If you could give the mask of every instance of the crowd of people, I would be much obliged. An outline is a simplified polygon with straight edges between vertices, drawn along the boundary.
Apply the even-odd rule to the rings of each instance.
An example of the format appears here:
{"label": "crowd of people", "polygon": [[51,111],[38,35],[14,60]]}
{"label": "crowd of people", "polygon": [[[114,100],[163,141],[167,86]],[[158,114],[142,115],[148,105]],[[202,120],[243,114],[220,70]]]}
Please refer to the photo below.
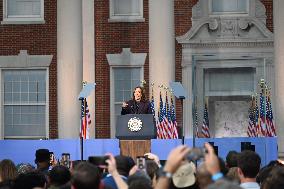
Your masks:
{"label": "crowd of people", "polygon": [[224,161],[215,154],[214,149],[209,143],[204,144],[204,154],[194,154],[194,149],[183,145],[176,147],[170,152],[166,161],[162,165],[157,155],[151,153],[147,153],[136,162],[131,157],[120,155],[114,157],[111,153],[101,157],[91,157],[86,161],[68,161],[68,163],[60,161],[51,158],[51,154],[48,149],[38,149],[35,154],[35,160],[36,168],[29,164],[22,163],[16,166],[10,159],[4,159],[0,161],[0,189],[43,189],[47,188],[52,189],[153,189],[175,189],[179,188],[188,189],[242,189],[279,189],[284,188],[284,167],[281,162],[276,160],[271,162],[267,165],[263,166],[259,155],[255,152],[246,150],[241,152],[230,151]]}

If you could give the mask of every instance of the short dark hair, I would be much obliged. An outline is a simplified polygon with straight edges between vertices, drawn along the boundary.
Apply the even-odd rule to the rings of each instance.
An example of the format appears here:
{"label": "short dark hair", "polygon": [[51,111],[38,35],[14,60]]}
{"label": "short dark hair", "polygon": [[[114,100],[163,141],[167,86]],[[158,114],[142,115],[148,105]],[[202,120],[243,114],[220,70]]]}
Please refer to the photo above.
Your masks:
{"label": "short dark hair", "polygon": [[268,176],[264,182],[265,183],[262,183],[264,187],[263,188],[275,189],[284,188],[284,171],[283,166],[277,165],[274,167],[272,167],[272,169]]}
{"label": "short dark hair", "polygon": [[252,151],[248,150],[245,150],[241,152],[238,157],[238,166],[242,171],[245,177],[248,178],[255,178],[257,175],[260,169],[261,160],[259,155],[256,153]]}
{"label": "short dark hair", "polygon": [[40,172],[36,171],[32,171],[34,172],[29,172],[24,174],[20,174],[15,180],[13,189],[14,188],[15,189],[24,189],[22,188],[28,189],[32,189],[36,187],[44,187],[46,183],[47,182],[44,174]]}
{"label": "short dark hair", "polygon": [[100,173],[98,167],[88,162],[80,162],[74,169],[73,176],[71,180],[71,184],[77,189],[88,189],[99,188],[100,182]]}
{"label": "short dark hair", "polygon": [[237,162],[238,154],[240,154],[236,151],[229,151],[226,157],[226,166],[229,168],[233,167],[237,167]]}
{"label": "short dark hair", "polygon": [[60,186],[66,184],[69,180],[70,182],[71,176],[69,169],[67,167],[60,165],[58,165],[54,167],[50,170],[48,177],[49,175],[50,184],[54,186]]}
{"label": "short dark hair", "polygon": [[147,173],[151,180],[153,180],[153,179],[155,175],[157,180],[157,177],[159,168],[157,164],[154,160],[146,160],[146,169]]}
{"label": "short dark hair", "polygon": [[120,155],[119,155],[115,156],[115,157],[117,168],[117,170],[121,176],[122,175],[128,177],[129,173],[129,172],[131,169],[135,164],[132,158],[128,156]]}
{"label": "short dark hair", "polygon": [[128,177],[128,178],[127,182],[129,187],[127,188],[132,189],[152,189],[152,184],[150,178],[145,172],[141,171],[137,171],[136,173]]}
{"label": "short dark hair", "polygon": [[36,155],[35,153],[36,158],[35,161],[36,163],[41,162],[46,162],[48,161],[49,163],[50,157],[50,153],[48,149],[40,149],[36,150]]}

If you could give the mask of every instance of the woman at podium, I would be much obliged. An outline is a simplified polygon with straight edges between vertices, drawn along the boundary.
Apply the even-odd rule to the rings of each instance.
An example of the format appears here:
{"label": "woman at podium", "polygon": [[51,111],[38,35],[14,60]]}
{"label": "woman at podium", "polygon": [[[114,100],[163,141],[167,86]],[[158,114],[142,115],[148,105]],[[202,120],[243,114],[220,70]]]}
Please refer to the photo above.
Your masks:
{"label": "woman at podium", "polygon": [[132,99],[126,102],[123,102],[122,106],[121,115],[132,114],[152,114],[150,103],[146,98],[143,88],[141,86],[137,86],[134,90]]}

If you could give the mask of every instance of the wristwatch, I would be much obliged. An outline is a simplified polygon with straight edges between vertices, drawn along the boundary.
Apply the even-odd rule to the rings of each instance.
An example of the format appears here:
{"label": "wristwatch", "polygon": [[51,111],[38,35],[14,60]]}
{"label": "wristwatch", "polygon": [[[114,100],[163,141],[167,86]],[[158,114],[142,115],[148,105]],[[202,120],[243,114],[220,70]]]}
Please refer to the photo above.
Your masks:
{"label": "wristwatch", "polygon": [[171,179],[173,175],[171,174],[173,173],[168,172],[163,169],[160,169],[159,172],[159,176],[161,177],[165,177]]}

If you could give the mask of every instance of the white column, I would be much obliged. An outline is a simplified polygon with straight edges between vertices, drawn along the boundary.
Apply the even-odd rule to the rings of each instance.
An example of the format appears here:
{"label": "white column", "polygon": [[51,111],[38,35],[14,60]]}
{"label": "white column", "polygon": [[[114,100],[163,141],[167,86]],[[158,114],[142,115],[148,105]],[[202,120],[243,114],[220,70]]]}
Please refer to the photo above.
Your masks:
{"label": "white column", "polygon": [[150,83],[155,83],[155,89],[154,96],[157,105],[159,101],[158,94],[159,91],[157,86],[163,84],[161,85],[169,86],[169,81],[175,81],[175,44],[174,21],[174,1],[170,0],[149,0],[149,75]]}
{"label": "white column", "polygon": [[284,17],[284,1],[282,0],[273,0],[273,7],[274,29],[274,37],[275,59],[275,97],[276,116],[275,114],[278,139],[278,145],[279,155],[283,157],[284,155],[284,126],[283,128],[284,122],[284,115],[283,117],[284,107],[284,72],[284,27],[283,23]]}
{"label": "white column", "polygon": [[[94,0],[83,0],[82,3],[82,11],[83,35],[83,80],[88,82],[89,83],[94,83],[95,81],[95,49],[94,42],[95,44],[94,29],[95,25],[94,16]],[[90,134],[90,138],[95,138],[95,92],[92,92],[88,98],[87,99],[91,117]]]}
{"label": "white column", "polygon": [[184,100],[183,105],[183,120],[184,134],[183,134],[185,138],[191,138],[193,135],[193,126],[192,107],[192,65],[193,63],[192,56],[191,54],[184,57],[183,56],[182,63],[182,81],[183,87],[186,89],[188,97]]}
{"label": "white column", "polygon": [[58,98],[58,128],[59,138],[79,138],[80,108],[80,103],[77,97],[82,87],[82,0],[58,0],[57,3],[57,66]]}

